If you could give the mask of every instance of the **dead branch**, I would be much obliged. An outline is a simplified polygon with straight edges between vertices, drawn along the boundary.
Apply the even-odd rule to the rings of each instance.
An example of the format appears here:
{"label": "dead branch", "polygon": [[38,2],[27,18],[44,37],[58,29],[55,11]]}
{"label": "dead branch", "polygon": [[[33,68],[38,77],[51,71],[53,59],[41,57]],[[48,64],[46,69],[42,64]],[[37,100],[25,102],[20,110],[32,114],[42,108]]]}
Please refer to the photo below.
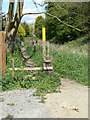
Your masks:
{"label": "dead branch", "polygon": [[40,14],[47,14],[47,15],[57,19],[59,22],[67,26],[76,30],[80,32],[85,31],[85,29],[82,30],[71,25],[70,25],[63,21],[59,18],[58,17],[53,15],[49,13],[44,12],[41,12],[37,13],[26,13],[22,14],[21,18],[25,15]]}

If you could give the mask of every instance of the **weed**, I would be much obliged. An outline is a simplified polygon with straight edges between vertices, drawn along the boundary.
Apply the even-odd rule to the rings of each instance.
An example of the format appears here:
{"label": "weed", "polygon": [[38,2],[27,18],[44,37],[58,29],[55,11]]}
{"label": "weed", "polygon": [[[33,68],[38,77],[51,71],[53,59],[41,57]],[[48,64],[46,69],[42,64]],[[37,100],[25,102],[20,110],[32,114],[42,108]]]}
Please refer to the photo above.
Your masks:
{"label": "weed", "polygon": [[28,102],[31,102],[31,100],[28,100]]}
{"label": "weed", "polygon": [[7,103],[7,105],[14,106],[16,104],[12,103]]}
{"label": "weed", "polygon": [[6,117],[6,119],[13,118],[13,115],[8,114]]}
{"label": "weed", "polygon": [[3,102],[4,100],[4,98],[0,98],[0,102]]}
{"label": "weed", "polygon": [[45,103],[45,100],[48,99],[43,96],[41,96],[41,101],[38,102],[41,103]]}

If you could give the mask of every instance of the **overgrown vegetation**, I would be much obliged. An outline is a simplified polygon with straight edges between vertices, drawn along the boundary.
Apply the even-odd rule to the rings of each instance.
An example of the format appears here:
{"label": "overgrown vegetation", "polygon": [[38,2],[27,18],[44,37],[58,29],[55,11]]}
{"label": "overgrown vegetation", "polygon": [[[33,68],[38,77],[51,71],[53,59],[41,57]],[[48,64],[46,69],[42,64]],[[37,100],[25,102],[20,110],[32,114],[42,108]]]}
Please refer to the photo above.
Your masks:
{"label": "overgrown vegetation", "polygon": [[[88,85],[88,60],[87,56],[86,56],[82,54],[78,54],[76,53],[74,54],[68,51],[56,51],[53,49],[50,50],[50,55],[53,56],[54,72],[56,74],[60,76],[61,77],[65,78],[69,78],[70,80],[74,80],[82,84],[87,85]],[[29,55],[33,57],[30,58],[39,66],[42,66],[42,47],[39,46],[36,52],[34,54],[33,48],[32,48],[28,46],[28,41],[26,44],[25,42],[26,48],[27,50]]]}
{"label": "overgrown vegetation", "polygon": [[85,36],[81,36],[75,40],[70,41],[67,43],[62,44],[64,45],[58,44],[50,43],[50,48],[55,50],[56,51],[68,51],[72,53],[75,53],[85,55],[87,56],[88,54],[88,42],[90,38],[90,36],[86,35]]}
{"label": "overgrown vegetation", "polygon": [[[15,67],[24,67],[24,63],[22,62],[21,55],[21,48],[18,44],[17,47],[14,48],[13,57],[12,55],[8,53],[7,55],[7,72],[2,78],[2,89],[3,91],[15,89],[24,89],[35,88],[36,90],[36,91],[33,95],[41,96],[41,102],[45,103],[44,102],[44,100],[43,96],[47,93],[56,92],[60,92],[60,90],[56,88],[61,84],[60,79],[61,78],[68,78],[71,80],[75,80],[75,81],[85,85],[88,85],[88,61],[87,57],[82,54],[78,54],[76,53],[74,54],[68,51],[57,51],[53,49],[50,49],[50,55],[53,56],[54,72],[53,76],[45,74],[47,73],[43,71],[38,71],[33,74],[33,72],[25,71],[15,71],[14,77],[11,70],[10,72],[8,68],[11,68],[12,66],[12,57],[16,58],[15,59]],[[33,60],[37,66],[42,66],[42,47],[40,46],[39,45],[36,51],[37,52],[35,52],[33,47],[28,45],[28,37],[25,42],[25,46],[28,53],[31,58],[32,62]],[[31,74],[29,77],[24,77],[28,75]]]}
{"label": "overgrown vegetation", "polygon": [[2,89],[3,91],[8,90],[16,89],[17,88],[21,88],[20,85],[21,82],[23,77],[28,74],[26,73],[28,72],[20,71],[16,71],[13,77],[12,73],[13,72],[8,69],[12,67],[12,59],[14,56],[15,62],[15,67],[20,67],[21,69],[24,65],[22,61],[21,54],[21,48],[18,44],[18,46],[14,48],[14,50],[13,55],[9,53],[7,53],[7,73],[6,74],[2,76]]}
{"label": "overgrown vegetation", "polygon": [[[9,68],[13,67],[12,66],[12,56],[11,54],[7,54],[7,68],[7,72],[4,76],[3,74],[2,81],[2,89],[3,91],[10,90],[18,88],[19,89],[24,89],[35,88],[38,90],[33,94],[39,96],[41,95],[42,96],[46,94],[47,93],[54,92],[58,92],[58,90],[56,90],[57,88],[60,84],[60,78],[59,74],[58,74],[54,72],[54,74],[51,78],[51,75],[47,75],[46,73],[42,71],[38,72],[35,73],[37,74],[33,74],[33,72],[25,71],[15,71],[14,76],[12,75],[12,71],[9,71],[8,67]],[[21,50],[20,46],[18,46],[15,48],[14,49],[13,57],[15,58],[15,67],[22,67],[23,69],[24,65],[23,62],[22,64],[21,55]],[[28,75],[31,74],[31,76],[30,77],[26,77],[26,78],[24,77]],[[32,49],[30,53],[32,53],[33,50]],[[34,56],[33,57],[34,59]],[[42,61],[41,62],[42,64]]]}

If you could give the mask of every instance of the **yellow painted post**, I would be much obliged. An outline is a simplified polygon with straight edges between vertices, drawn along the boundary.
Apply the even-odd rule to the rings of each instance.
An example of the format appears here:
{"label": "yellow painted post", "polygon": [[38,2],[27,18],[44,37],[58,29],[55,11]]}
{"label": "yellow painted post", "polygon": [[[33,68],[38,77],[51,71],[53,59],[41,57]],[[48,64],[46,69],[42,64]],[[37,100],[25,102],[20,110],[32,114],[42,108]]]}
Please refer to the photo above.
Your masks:
{"label": "yellow painted post", "polygon": [[44,26],[42,29],[42,37],[43,41],[46,41],[46,30]]}
{"label": "yellow painted post", "polygon": [[[46,58],[46,30],[44,26],[42,29],[42,34],[43,46],[43,60],[47,59]],[[43,67],[45,67],[45,63],[43,61]]]}

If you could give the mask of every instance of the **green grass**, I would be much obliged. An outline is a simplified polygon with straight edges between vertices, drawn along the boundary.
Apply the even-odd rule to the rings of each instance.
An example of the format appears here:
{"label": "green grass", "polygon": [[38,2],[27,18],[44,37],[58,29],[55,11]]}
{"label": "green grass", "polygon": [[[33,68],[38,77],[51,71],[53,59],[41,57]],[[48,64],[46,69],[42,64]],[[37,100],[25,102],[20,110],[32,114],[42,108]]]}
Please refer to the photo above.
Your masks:
{"label": "green grass", "polygon": [[14,56],[15,62],[15,67],[20,67],[20,68],[24,66],[24,65],[21,58],[21,50],[20,46],[16,46],[14,50],[13,56],[12,55],[13,54],[7,53],[7,73],[6,74],[2,76],[2,91],[10,90],[18,88],[22,88],[20,86],[20,84],[24,76],[28,74],[27,72],[21,71],[15,71],[14,77],[12,74],[12,73],[13,72],[8,69],[12,67],[12,56],[13,58]]}
{"label": "green grass", "polygon": [[[7,72],[6,74],[2,76],[2,89],[3,91],[15,89],[23,89],[36,88],[36,93],[35,91],[34,95],[41,96],[45,95],[47,93],[56,92],[60,92],[56,90],[59,85],[61,84],[60,82],[60,78],[58,74],[54,72],[54,75],[53,76],[45,74],[47,73],[43,71],[37,71],[36,74],[33,74],[33,71],[32,74],[30,77],[26,77],[26,78],[24,77],[30,74],[30,72],[26,71],[15,71],[14,75],[12,75],[12,70],[11,72],[8,68],[12,67],[12,55],[10,54],[8,54],[7,57]],[[13,55],[14,56],[15,60],[15,67],[24,67],[23,62],[22,64],[21,53],[20,47],[16,47],[18,48],[15,48]],[[38,64],[37,65],[41,66],[42,64],[42,59],[40,63],[40,61],[37,55],[38,55],[38,52],[39,52],[39,55],[41,55],[43,54],[40,54],[40,52],[41,51],[37,51],[32,57],[33,61],[36,61],[34,62]],[[31,50],[31,53],[29,50],[28,53],[29,51],[31,56],[33,52],[33,50]]]}
{"label": "green grass", "polygon": [[54,61],[53,59],[54,65],[54,71],[58,73],[60,76],[60,77],[65,78],[69,78],[71,80],[75,80],[75,81],[85,85],[88,85],[88,58],[82,55],[75,54],[67,52],[59,52],[53,51],[52,50],[51,55],[53,55],[53,57]]}
{"label": "green grass", "polygon": [[[78,54],[74,53],[74,54],[68,51],[69,52],[65,51],[56,51],[51,49],[50,51],[50,55],[53,56],[54,72],[56,74],[62,78],[69,78],[71,80],[75,80],[75,81],[85,85],[88,85],[88,59],[85,55],[81,54]],[[31,55],[31,52],[33,55],[33,53],[35,54],[30,58],[39,66],[42,66],[42,47],[39,46],[36,52],[34,53],[33,51],[33,49],[29,48],[27,43],[25,43],[25,45],[29,55]]]}
{"label": "green grass", "polygon": [[[32,95],[42,96],[42,100],[40,101],[44,102],[43,95],[47,94],[45,93],[61,92],[57,90],[58,86],[61,85],[60,78],[68,78],[71,80],[75,80],[75,81],[85,85],[88,85],[88,59],[84,54],[80,54],[74,53],[74,54],[69,51],[57,51],[54,49],[50,49],[50,56],[53,56],[53,60],[54,70],[53,76],[49,75],[44,71],[36,71],[36,74],[33,74],[33,71],[31,76],[25,78],[25,76],[29,75],[31,73],[27,71],[15,71],[15,73],[13,77],[12,75],[12,71],[8,71],[10,70],[8,68],[12,67],[12,55],[8,54],[7,55],[7,72],[2,78],[2,89],[3,91],[10,90],[18,88],[19,89],[23,89],[36,88],[36,92]],[[32,61],[38,66],[42,66],[43,65],[42,62],[43,61],[42,56],[42,47],[40,46],[39,45],[35,53],[34,50],[32,46],[28,46],[28,39],[26,43],[25,41],[25,46],[29,56],[30,56]],[[21,58],[21,50],[20,46],[17,46],[14,50],[13,57],[14,55],[15,61],[15,67],[24,67],[24,65]]]}

